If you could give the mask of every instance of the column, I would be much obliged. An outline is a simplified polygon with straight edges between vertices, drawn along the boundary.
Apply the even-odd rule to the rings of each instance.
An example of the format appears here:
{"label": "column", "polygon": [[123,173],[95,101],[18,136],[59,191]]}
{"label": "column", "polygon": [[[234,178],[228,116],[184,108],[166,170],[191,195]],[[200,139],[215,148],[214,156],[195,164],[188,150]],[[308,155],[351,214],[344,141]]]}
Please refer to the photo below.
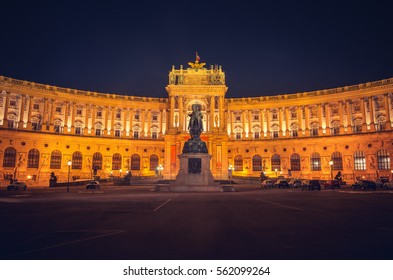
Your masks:
{"label": "column", "polygon": [[279,125],[279,136],[283,136],[283,112],[282,108],[280,108],[278,109]]}
{"label": "column", "polygon": [[215,97],[214,96],[210,96],[210,109],[209,126],[209,131],[213,131],[214,125],[215,127],[214,122],[214,114],[215,108],[214,110],[215,106],[214,108],[215,101]]}
{"label": "column", "polygon": [[140,115],[141,121],[141,138],[145,138],[146,137],[145,124],[145,116],[146,112],[145,109],[143,109],[140,111],[141,117]]}
{"label": "column", "polygon": [[63,131],[64,133],[68,133],[68,124],[69,110],[69,106],[70,106],[69,102],[64,102],[65,106],[64,115],[64,127]]}
{"label": "column", "polygon": [[304,134],[304,130],[305,130],[303,123],[303,111],[302,107],[304,106],[297,106],[296,110],[297,110],[298,126],[299,130],[298,131],[298,136],[300,136],[300,130],[302,131],[302,135]]}
{"label": "column", "polygon": [[226,126],[226,119],[224,113],[224,98],[225,97],[221,96],[219,98],[219,125],[220,131],[224,131]]}
{"label": "column", "polygon": [[[179,105],[179,122],[178,126],[180,131],[182,132],[186,129],[184,129],[184,125],[185,121],[184,121],[183,104],[183,97],[180,95],[178,99]],[[148,124],[148,126],[149,134],[150,136],[150,124]],[[150,114],[150,110],[149,109],[148,114]]]}
{"label": "column", "polygon": [[367,131],[367,118],[365,104],[365,98],[361,98],[360,100],[362,116],[362,130],[363,132]]}
{"label": "column", "polygon": [[115,118],[116,109],[117,108],[113,107],[111,109],[111,126],[110,135],[113,136],[114,136],[114,132]]}
{"label": "column", "polygon": [[109,112],[109,108],[107,105],[103,111],[105,111],[104,124],[103,132],[103,136],[107,136],[108,134],[108,124]]}
{"label": "column", "polygon": [[[47,113],[48,115],[47,105],[48,107],[48,100],[47,98],[43,98],[44,102],[43,101],[43,105],[44,103],[43,108],[44,106],[43,110],[42,121],[42,126],[45,126],[45,130],[47,130],[47,127],[49,123],[48,122]],[[41,130],[43,130],[43,127],[41,127]]]}
{"label": "column", "polygon": [[93,105],[91,116],[92,120],[91,121],[90,134],[95,135],[95,128],[96,116],[97,112],[96,105]]}
{"label": "column", "polygon": [[310,109],[308,105],[306,106],[305,107],[305,127],[306,135],[309,136],[310,136],[310,132],[309,134],[310,128],[310,119],[309,121],[310,115]]}
{"label": "column", "polygon": [[122,133],[122,137],[126,137],[127,135],[127,130],[129,130],[129,128],[127,126],[127,116],[129,112],[128,111],[126,108],[122,108],[123,117],[122,128],[123,128]]}
{"label": "column", "polygon": [[267,128],[266,132],[268,136],[269,137],[271,138],[272,136],[270,134],[270,109],[266,109],[266,114],[267,124]]}
{"label": "column", "polygon": [[262,138],[263,137],[262,132],[264,135],[264,113],[263,109],[259,109],[260,125],[261,129],[260,134],[260,138]]}
{"label": "column", "polygon": [[19,108],[20,110],[19,114],[19,118],[18,129],[23,129],[24,121],[23,122],[24,117],[25,105],[26,100],[24,99],[26,98],[25,95],[22,95],[20,106]]}
{"label": "column", "polygon": [[371,131],[375,131],[375,125],[374,108],[374,96],[371,96],[369,99],[370,116],[370,129]]}
{"label": "column", "polygon": [[249,109],[247,114],[248,122],[248,138],[251,139],[253,138],[252,131],[252,111],[250,110]]}
{"label": "column", "polygon": [[133,130],[134,116],[134,112],[131,108],[130,113],[130,117],[129,115],[130,119],[130,138],[133,138],[134,137]]}
{"label": "column", "polygon": [[31,130],[32,128],[32,124],[31,119],[32,115],[33,103],[33,98],[31,96],[27,96],[27,100],[29,101],[28,109],[27,126],[27,130]]}
{"label": "column", "polygon": [[[152,110],[148,109],[147,114],[147,138],[151,138],[151,111]],[[183,124],[182,118],[179,117],[179,118],[181,122],[181,127],[183,126],[182,122]],[[182,113],[180,113],[181,115],[182,117]]]}
{"label": "column", "polygon": [[55,100],[52,99],[51,102],[51,106],[50,117],[49,126],[50,124],[49,129],[50,131],[54,131],[54,119],[56,104],[55,105]]}
{"label": "column", "polygon": [[159,124],[159,131],[157,137],[157,138],[161,138],[163,135],[163,128],[162,130],[163,126],[162,124],[163,122],[163,111],[164,110],[160,111],[158,118]]}
{"label": "column", "polygon": [[169,120],[167,120],[169,125],[169,129],[175,128],[174,127],[174,106],[175,100],[173,95],[171,96],[170,97],[170,113]]}
{"label": "column", "polygon": [[72,105],[72,109],[71,122],[71,134],[75,134],[75,125],[74,127],[75,121],[76,105],[75,101]]}
{"label": "column", "polygon": [[325,107],[326,121],[326,134],[329,135],[331,134],[331,107],[329,103],[327,103]]}
{"label": "column", "polygon": [[318,129],[318,135],[321,136],[323,135],[323,108],[324,104],[317,104],[317,110],[319,126]]}
{"label": "column", "polygon": [[89,124],[88,126],[89,118],[89,114],[90,110],[91,110],[89,105],[87,104],[85,104],[85,114],[84,129],[83,134],[86,135],[87,135],[89,131],[88,130]]}
{"label": "column", "polygon": [[228,136],[233,139],[234,132],[233,128],[234,130],[233,119],[233,112],[229,110],[228,109],[229,119],[228,132]]}
{"label": "column", "polygon": [[246,126],[246,118],[247,110],[242,110],[242,124],[243,130],[242,135],[242,139],[245,139],[246,138],[246,134],[245,130]]}
{"label": "column", "polygon": [[391,130],[390,112],[389,103],[389,97],[387,93],[385,94],[384,95],[384,103],[386,104],[384,104],[386,115],[386,128],[387,130]]}
{"label": "column", "polygon": [[347,105],[347,123],[349,127],[350,125],[350,128],[346,131],[351,132],[352,132],[353,123],[352,118],[352,100],[348,100],[346,101]]}

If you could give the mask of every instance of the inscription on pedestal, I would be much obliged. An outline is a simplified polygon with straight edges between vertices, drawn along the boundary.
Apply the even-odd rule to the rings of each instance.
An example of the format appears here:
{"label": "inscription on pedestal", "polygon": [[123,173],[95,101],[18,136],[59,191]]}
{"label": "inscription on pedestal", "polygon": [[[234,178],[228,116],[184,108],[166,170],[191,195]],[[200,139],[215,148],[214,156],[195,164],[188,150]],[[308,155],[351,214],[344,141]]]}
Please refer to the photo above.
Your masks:
{"label": "inscription on pedestal", "polygon": [[201,174],[202,167],[201,158],[188,158],[188,173],[199,174]]}

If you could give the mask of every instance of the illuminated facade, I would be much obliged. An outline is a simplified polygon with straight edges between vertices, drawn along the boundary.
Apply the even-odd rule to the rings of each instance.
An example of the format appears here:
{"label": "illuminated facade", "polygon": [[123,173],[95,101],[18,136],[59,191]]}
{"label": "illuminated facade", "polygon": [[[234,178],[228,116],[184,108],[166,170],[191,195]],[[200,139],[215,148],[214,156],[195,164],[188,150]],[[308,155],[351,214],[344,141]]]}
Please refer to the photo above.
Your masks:
{"label": "illuminated facade", "polygon": [[210,170],[216,179],[228,178],[228,168],[233,167],[233,175],[258,177],[263,170],[270,177],[283,176],[328,179],[340,170],[345,180],[352,181],[357,177],[373,178],[392,176],[393,146],[392,134],[393,118],[393,78],[369,83],[318,91],[270,96],[234,98],[226,99],[225,74],[220,66],[206,68],[197,61],[187,68],[171,69],[166,90],[169,98],[138,97],[78,90],[46,85],[0,76],[0,179],[6,181],[11,175],[31,182],[48,181],[51,172],[55,173],[61,181],[66,181],[68,173],[67,161],[72,160],[71,177],[76,178],[91,178],[94,169],[102,177],[125,175],[129,171],[138,176],[155,176],[157,168],[161,163],[164,167],[162,174],[169,179],[174,179],[179,169],[178,156],[189,137],[187,126],[192,104],[197,103],[201,105],[203,115],[204,131],[201,137],[207,144],[208,150],[212,157]]}

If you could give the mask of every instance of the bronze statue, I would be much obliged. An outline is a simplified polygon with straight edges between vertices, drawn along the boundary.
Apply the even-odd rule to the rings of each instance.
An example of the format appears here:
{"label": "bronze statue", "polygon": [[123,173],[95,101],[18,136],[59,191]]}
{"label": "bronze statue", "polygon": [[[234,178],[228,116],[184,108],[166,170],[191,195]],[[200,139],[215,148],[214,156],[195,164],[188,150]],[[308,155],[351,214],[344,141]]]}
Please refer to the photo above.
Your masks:
{"label": "bronze statue", "polygon": [[200,134],[202,133],[203,129],[203,121],[202,123],[203,116],[200,110],[201,109],[201,105],[197,104],[193,104],[192,107],[192,111],[193,111],[189,116],[190,118],[188,128],[191,138],[196,140],[200,140]]}

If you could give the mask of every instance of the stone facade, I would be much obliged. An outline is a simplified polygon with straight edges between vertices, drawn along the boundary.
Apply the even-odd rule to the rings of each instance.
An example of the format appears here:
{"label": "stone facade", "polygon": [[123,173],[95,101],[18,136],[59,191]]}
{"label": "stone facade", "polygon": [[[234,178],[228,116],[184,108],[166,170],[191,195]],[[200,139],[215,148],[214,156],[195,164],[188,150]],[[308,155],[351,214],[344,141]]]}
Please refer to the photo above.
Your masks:
{"label": "stone facade", "polygon": [[233,176],[258,177],[263,170],[270,177],[283,176],[327,179],[340,170],[348,182],[358,177],[375,178],[392,176],[393,146],[392,134],[393,116],[393,78],[369,83],[318,91],[270,96],[235,98],[226,99],[225,74],[220,66],[207,68],[190,66],[190,68],[171,69],[166,90],[169,98],[138,97],[78,90],[40,84],[0,76],[0,179],[4,181],[12,175],[21,180],[48,181],[51,172],[55,173],[61,181],[66,181],[68,173],[67,161],[71,161],[71,176],[75,178],[91,178],[94,171],[100,177],[121,176],[131,171],[134,176],[157,176],[156,169],[161,163],[164,167],[163,176],[168,179],[174,179],[179,170],[179,158],[184,144],[189,138],[187,125],[192,104],[201,104],[204,130],[200,138],[206,142],[211,159],[210,168],[215,179],[227,179],[228,169],[233,167]]}

